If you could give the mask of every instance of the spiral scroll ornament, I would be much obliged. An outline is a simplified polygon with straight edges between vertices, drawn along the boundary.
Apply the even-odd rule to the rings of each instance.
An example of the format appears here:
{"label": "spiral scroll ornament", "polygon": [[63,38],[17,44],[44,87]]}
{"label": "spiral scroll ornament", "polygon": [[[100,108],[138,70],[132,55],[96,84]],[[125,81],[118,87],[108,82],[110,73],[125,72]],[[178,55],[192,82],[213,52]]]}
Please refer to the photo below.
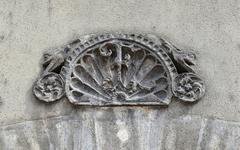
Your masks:
{"label": "spiral scroll ornament", "polygon": [[173,91],[176,97],[183,101],[188,102],[193,102],[198,100],[202,98],[205,92],[205,86],[203,82],[196,74],[190,73],[182,73],[184,74],[179,74],[175,79],[174,85],[173,87]]}
{"label": "spiral scroll ornament", "polygon": [[60,99],[64,94],[64,82],[62,78],[58,74],[54,73],[47,73],[49,74],[45,74],[38,79],[35,84],[33,88],[34,93],[36,97],[40,100],[47,102],[51,102]]}

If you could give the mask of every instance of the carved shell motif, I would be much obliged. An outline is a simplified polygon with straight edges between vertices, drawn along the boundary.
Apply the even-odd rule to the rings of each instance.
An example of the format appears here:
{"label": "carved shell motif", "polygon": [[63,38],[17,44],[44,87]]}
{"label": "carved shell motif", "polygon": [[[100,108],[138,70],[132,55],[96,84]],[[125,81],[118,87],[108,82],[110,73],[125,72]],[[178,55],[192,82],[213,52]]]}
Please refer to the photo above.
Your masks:
{"label": "carved shell motif", "polygon": [[[46,68],[44,72],[33,88],[35,96],[39,99],[47,102],[54,101],[62,97],[64,92],[71,103],[79,105],[168,105],[174,95],[184,101],[195,101],[201,98],[205,92],[205,88],[204,84],[200,78],[196,76],[191,67],[195,55],[177,49],[172,45],[161,39],[152,39],[146,36],[131,34],[120,34],[116,35],[110,34],[106,34],[98,36],[89,36],[74,42],[54,53],[43,62]],[[47,79],[55,80],[55,86],[48,86],[49,82]],[[181,66],[180,69],[176,66]],[[51,74],[51,78],[48,76]],[[188,87],[190,84],[192,87]]]}

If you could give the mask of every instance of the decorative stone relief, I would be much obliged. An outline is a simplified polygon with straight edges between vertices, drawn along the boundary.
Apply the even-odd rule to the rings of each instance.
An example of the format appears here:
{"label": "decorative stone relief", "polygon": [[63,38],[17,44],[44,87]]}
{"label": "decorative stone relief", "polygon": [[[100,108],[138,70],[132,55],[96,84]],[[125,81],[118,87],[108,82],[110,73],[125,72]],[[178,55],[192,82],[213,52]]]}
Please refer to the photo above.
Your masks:
{"label": "decorative stone relief", "polygon": [[150,35],[130,34],[104,34],[100,35],[92,35],[86,36],[58,49],[49,51],[44,54],[43,67],[43,71],[39,78],[35,83],[33,87],[33,93],[38,99],[47,102],[51,102],[60,99],[65,95],[71,103],[78,105],[168,105],[173,97],[186,102],[193,102],[202,98],[205,92],[205,86],[201,78],[196,75],[192,67],[195,63],[196,57],[194,53],[181,50],[177,48],[162,38],[157,38]]}

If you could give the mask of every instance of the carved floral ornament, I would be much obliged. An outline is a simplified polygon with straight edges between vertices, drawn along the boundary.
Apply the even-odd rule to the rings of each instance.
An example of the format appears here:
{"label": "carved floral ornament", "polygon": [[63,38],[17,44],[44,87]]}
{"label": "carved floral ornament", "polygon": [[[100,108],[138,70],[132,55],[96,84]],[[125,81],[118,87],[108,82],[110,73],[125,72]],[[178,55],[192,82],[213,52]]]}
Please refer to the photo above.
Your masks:
{"label": "carved floral ornament", "polygon": [[186,102],[193,102],[202,98],[205,92],[205,86],[201,78],[196,75],[192,67],[195,63],[196,57],[194,53],[181,50],[161,38],[157,38],[149,35],[131,34],[103,34],[101,35],[90,35],[76,40],[68,45],[55,50],[50,50],[44,54],[43,68],[44,70],[33,86],[33,93],[38,99],[47,102],[53,102],[66,96],[71,103],[78,105],[168,105],[173,97]]}

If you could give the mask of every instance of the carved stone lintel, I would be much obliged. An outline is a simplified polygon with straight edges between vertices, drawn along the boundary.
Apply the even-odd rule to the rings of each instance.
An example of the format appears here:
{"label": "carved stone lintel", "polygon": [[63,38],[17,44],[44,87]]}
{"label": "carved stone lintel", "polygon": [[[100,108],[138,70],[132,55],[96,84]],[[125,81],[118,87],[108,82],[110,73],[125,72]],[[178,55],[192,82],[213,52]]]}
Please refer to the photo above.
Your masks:
{"label": "carved stone lintel", "polygon": [[48,102],[54,101],[59,99],[65,94],[71,103],[79,105],[168,105],[171,101],[172,95],[184,101],[191,102],[198,100],[205,94],[205,87],[203,82],[195,73],[192,67],[195,63],[196,55],[192,52],[182,51],[163,39],[154,39],[148,35],[132,34],[104,34],[102,35],[96,35],[86,36],[73,42],[68,45],[56,50],[48,52],[44,54],[43,73],[33,87],[33,92],[38,99]]}

